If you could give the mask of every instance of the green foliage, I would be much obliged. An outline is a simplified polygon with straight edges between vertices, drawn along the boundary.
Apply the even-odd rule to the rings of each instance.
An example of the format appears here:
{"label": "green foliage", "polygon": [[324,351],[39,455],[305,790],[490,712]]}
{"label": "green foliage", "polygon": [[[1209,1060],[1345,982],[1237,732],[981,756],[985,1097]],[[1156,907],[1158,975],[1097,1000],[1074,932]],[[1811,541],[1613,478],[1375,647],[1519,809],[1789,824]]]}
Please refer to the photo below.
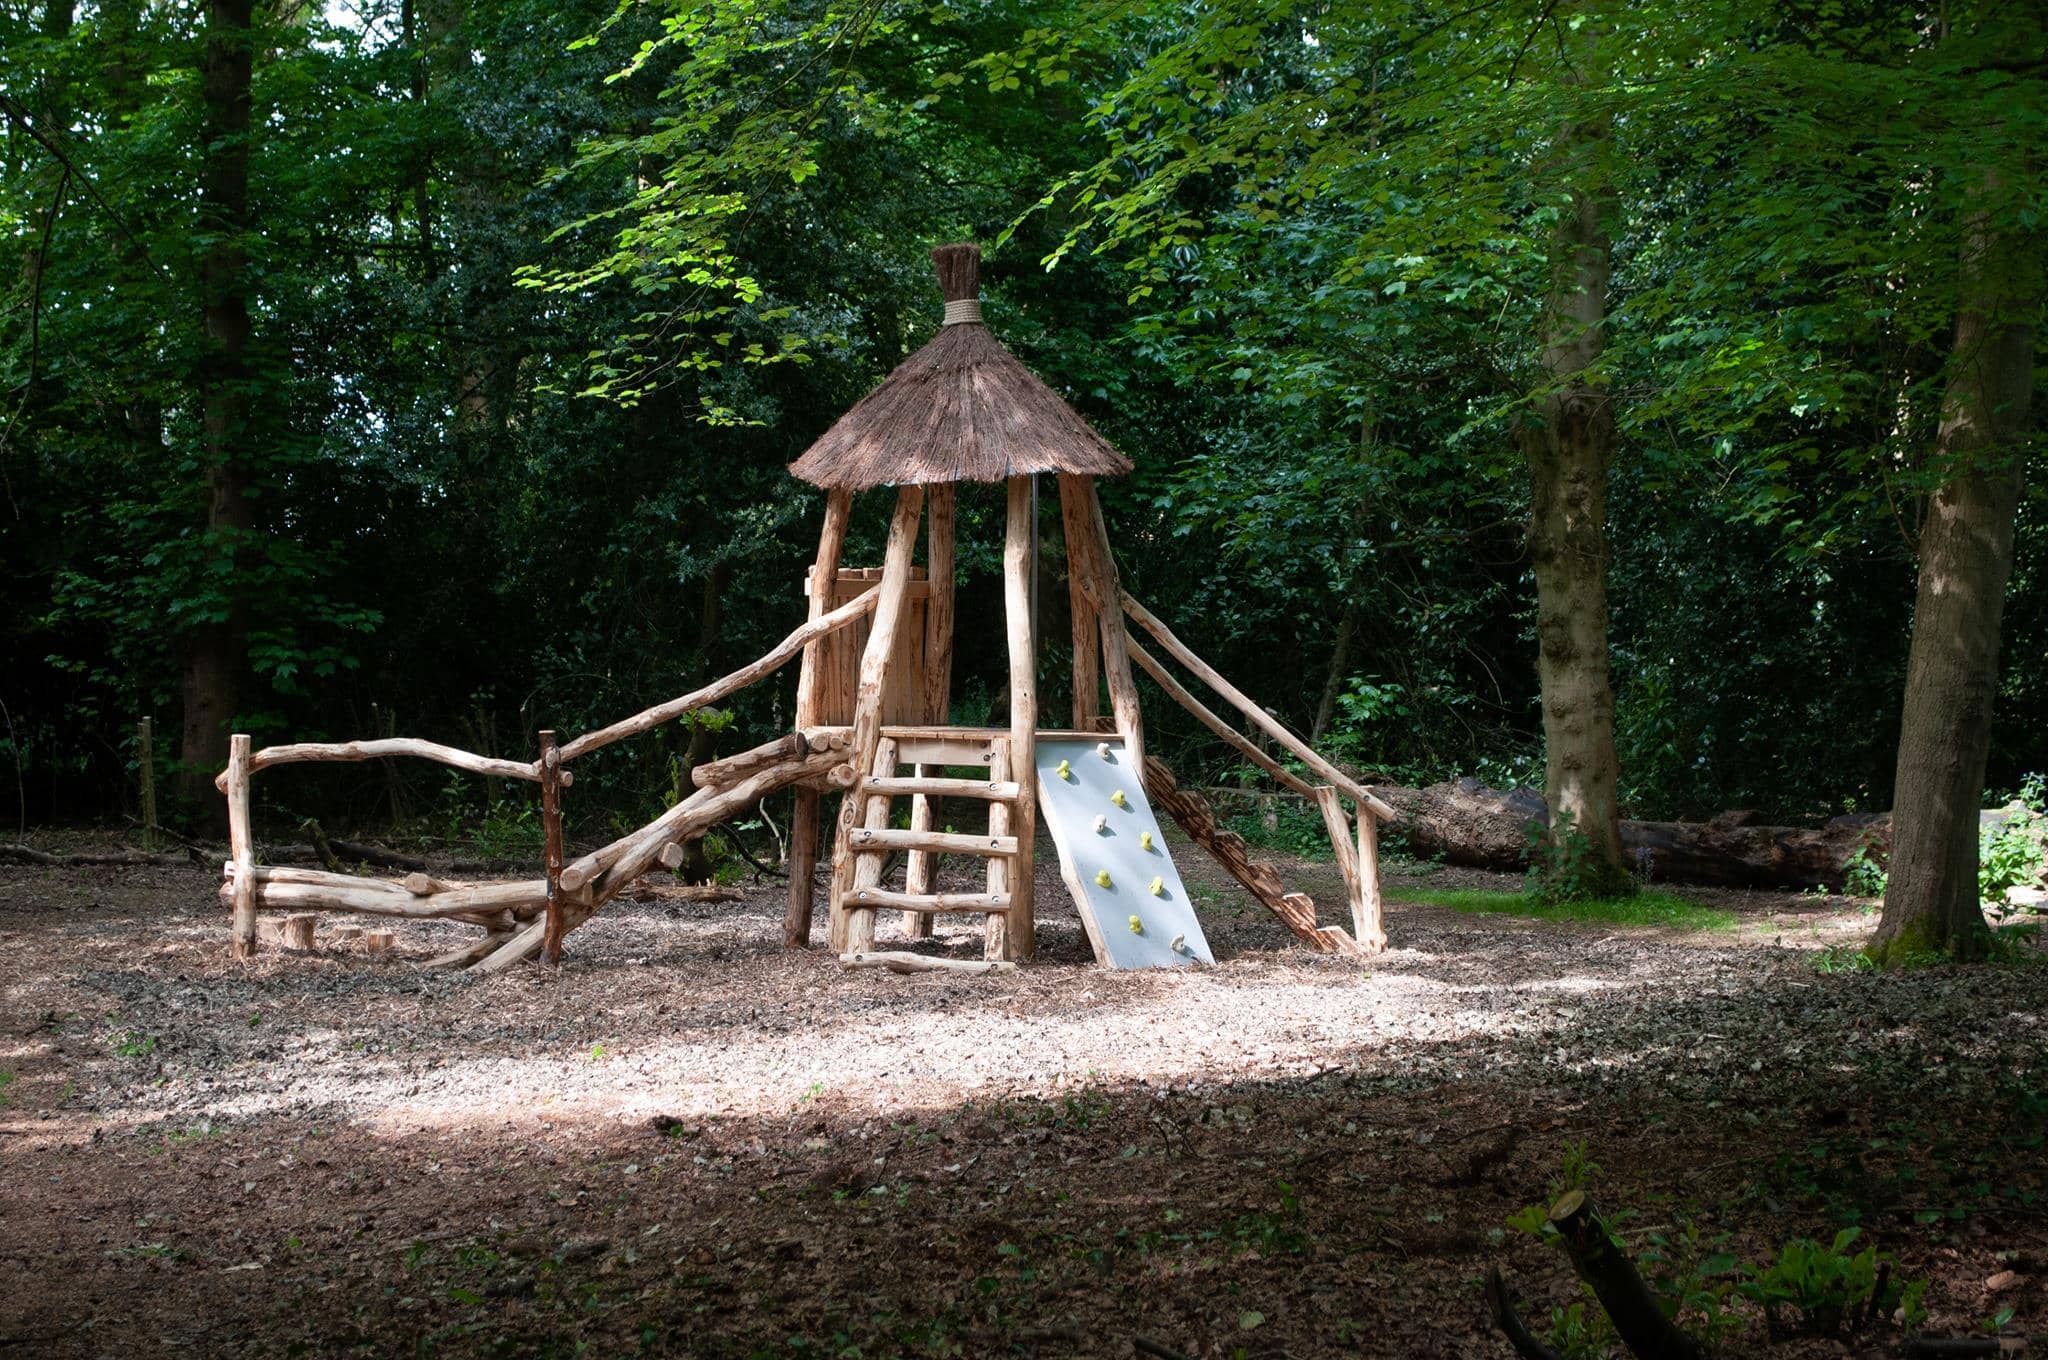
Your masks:
{"label": "green foliage", "polygon": [[[1782,1330],[1833,1336],[1863,1317],[1889,1317],[1896,1311],[1902,1312],[1905,1325],[1914,1327],[1925,1315],[1920,1303],[1927,1281],[1892,1281],[1893,1258],[1880,1255],[1873,1245],[1851,1252],[1862,1230],[1852,1226],[1839,1231],[1828,1245],[1798,1237],[1783,1244],[1775,1259],[1753,1266],[1737,1289],[1763,1308],[1775,1338]],[[1797,1313],[1797,1324],[1780,1320],[1782,1309]]]}
{"label": "green foliage", "polygon": [[2048,876],[2048,783],[2041,774],[2029,775],[2019,795],[2012,802],[2010,815],[1980,831],[1978,879],[1980,901],[1988,905],[2002,902],[2010,887],[2031,885]]}
{"label": "green foliage", "polygon": [[1885,867],[1879,862],[1870,843],[1857,846],[1845,863],[1843,891],[1851,896],[1882,897],[1885,892],[1888,878]]}
{"label": "green foliage", "polygon": [[1568,810],[1559,812],[1552,828],[1532,819],[1526,828],[1529,866],[1525,880],[1525,892],[1539,904],[1554,907],[1572,903],[1613,901],[1636,891],[1634,881],[1603,859],[1587,836],[1575,824],[1573,814]]}

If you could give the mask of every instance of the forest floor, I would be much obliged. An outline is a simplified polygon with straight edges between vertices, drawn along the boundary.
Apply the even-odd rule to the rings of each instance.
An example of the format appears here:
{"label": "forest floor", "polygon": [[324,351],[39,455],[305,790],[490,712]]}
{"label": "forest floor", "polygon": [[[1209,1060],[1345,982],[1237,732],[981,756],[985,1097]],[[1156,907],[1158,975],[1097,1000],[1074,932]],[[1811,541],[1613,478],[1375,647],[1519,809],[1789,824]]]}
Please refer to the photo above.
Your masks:
{"label": "forest floor", "polygon": [[[824,953],[779,950],[780,885],[762,884],[737,903],[622,902],[570,938],[563,967],[488,978],[416,971],[458,928],[402,926],[398,952],[226,957],[217,868],[0,871],[0,1353],[46,1355],[1128,1356],[1140,1336],[1187,1356],[1507,1356],[1480,1298],[1488,1265],[1505,1268],[1541,1329],[1575,1291],[1561,1256],[1506,1223],[1578,1159],[1632,1247],[1697,1231],[1700,1249],[1758,1260],[1789,1238],[1856,1226],[1926,1290],[1930,1333],[1962,1335],[2009,1308],[2008,1331],[2028,1334],[2048,1320],[2043,1044],[2048,968],[2024,964],[1879,977],[1827,968],[1872,927],[1869,902],[1679,890],[1734,914],[1736,924],[1703,932],[1473,915],[1399,900],[1425,887],[1514,887],[1502,877],[1447,871],[1391,875],[1390,951],[1366,963],[1308,954],[1192,848],[1178,850],[1219,964],[1166,974],[1095,969],[1047,845],[1040,852],[1041,957],[1018,973],[976,977],[840,971]],[[1882,1322],[1847,1339],[1770,1341],[1740,1305],[1730,1354],[1896,1354],[1900,1331]],[[1331,865],[1287,862],[1333,921],[1343,894]],[[947,920],[939,943],[978,955],[978,929]]]}

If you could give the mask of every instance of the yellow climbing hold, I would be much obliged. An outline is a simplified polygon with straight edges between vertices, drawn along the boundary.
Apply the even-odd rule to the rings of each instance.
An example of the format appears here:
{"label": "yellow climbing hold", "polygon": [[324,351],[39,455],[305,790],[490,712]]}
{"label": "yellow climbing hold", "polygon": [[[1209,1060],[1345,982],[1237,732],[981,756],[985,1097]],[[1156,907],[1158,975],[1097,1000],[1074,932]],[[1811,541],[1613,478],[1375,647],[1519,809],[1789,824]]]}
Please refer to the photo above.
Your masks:
{"label": "yellow climbing hold", "polygon": [[1149,886],[1149,892],[1155,896],[1164,896],[1165,894],[1163,877],[1155,877],[1151,882]]}
{"label": "yellow climbing hold", "polygon": [[1120,788],[1112,793],[1110,800],[1113,804],[1121,808],[1128,806],[1128,801],[1124,792]]}
{"label": "yellow climbing hold", "polygon": [[1063,758],[1057,765],[1055,772],[1058,777],[1064,780],[1071,780],[1070,761]]}
{"label": "yellow climbing hold", "polygon": [[1098,886],[1106,889],[1112,887],[1112,879],[1108,869],[1101,869],[1095,876],[1095,881]]}
{"label": "yellow climbing hold", "polygon": [[1153,847],[1153,839],[1152,835],[1149,831],[1141,833],[1140,842],[1140,849],[1143,851],[1150,851]]}
{"label": "yellow climbing hold", "polygon": [[1131,915],[1128,919],[1128,923],[1130,931],[1135,934],[1143,934],[1143,924],[1140,917],[1136,915]]}

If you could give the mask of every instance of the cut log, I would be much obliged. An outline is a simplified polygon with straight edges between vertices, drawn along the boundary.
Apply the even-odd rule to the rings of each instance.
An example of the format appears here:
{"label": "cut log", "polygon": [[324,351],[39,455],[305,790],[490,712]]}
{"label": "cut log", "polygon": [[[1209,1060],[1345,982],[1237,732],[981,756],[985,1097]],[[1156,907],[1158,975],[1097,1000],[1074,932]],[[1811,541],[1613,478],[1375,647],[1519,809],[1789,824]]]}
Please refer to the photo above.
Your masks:
{"label": "cut log", "polygon": [[368,931],[362,937],[361,943],[364,953],[375,954],[390,952],[395,948],[395,933],[387,931]]}
{"label": "cut log", "polygon": [[697,789],[717,788],[727,786],[765,767],[789,761],[801,761],[809,755],[811,747],[807,735],[800,729],[736,755],[700,764],[691,771],[691,777]]}
{"label": "cut log", "polygon": [[1639,1358],[1662,1360],[1706,1360],[1703,1348],[1668,1318],[1638,1272],[1631,1257],[1617,1246],[1582,1191],[1569,1191],[1553,1205],[1548,1217],[1580,1277],[1594,1292],[1624,1344]]}
{"label": "cut log", "polygon": [[840,966],[849,969],[881,969],[900,974],[941,972],[973,974],[984,974],[1016,970],[1018,965],[1015,961],[993,960],[968,961],[937,957],[902,951],[850,951],[839,955]]}
{"label": "cut log", "polygon": [[[1889,844],[1889,815],[1836,817],[1818,828],[1757,825],[1745,814],[1726,814],[1703,823],[1622,821],[1621,842],[1627,867],[1647,880],[1758,888],[1841,888],[1849,861],[1864,849],[1881,862]],[[1471,778],[1417,789],[1381,787],[1381,791],[1405,816],[1399,832],[1411,854],[1468,866],[1515,872],[1527,866],[1528,823],[1548,824],[1542,795],[1531,790],[1493,790]]]}

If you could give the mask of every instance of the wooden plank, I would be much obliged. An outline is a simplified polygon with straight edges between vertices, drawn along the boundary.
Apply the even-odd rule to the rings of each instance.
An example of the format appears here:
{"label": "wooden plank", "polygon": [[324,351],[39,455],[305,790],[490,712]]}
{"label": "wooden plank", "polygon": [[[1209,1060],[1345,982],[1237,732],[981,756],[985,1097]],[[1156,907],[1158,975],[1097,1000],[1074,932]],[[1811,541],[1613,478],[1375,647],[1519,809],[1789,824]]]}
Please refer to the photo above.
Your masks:
{"label": "wooden plank", "polygon": [[898,743],[899,760],[904,763],[922,766],[967,766],[986,765],[991,762],[991,744],[987,737],[971,737],[956,739],[897,735],[900,729],[886,729],[886,734]]}
{"label": "wooden plank", "polygon": [[231,734],[228,766],[226,770],[230,855],[235,868],[232,891],[231,957],[244,960],[256,954],[256,903],[257,885],[254,869],[254,844],[251,826],[251,738],[246,734]]}
{"label": "wooden plank", "polygon": [[958,797],[993,801],[1015,799],[1019,793],[1019,785],[1013,780],[982,780],[930,776],[923,772],[928,766],[921,766],[916,777],[871,777],[863,782],[863,787],[869,791],[898,796]]}
{"label": "wooden plank", "polygon": [[1385,822],[1398,819],[1396,811],[1318,753],[1186,647],[1162,621],[1124,591],[1120,597],[1124,610],[1179,662],[1318,775]]}
{"label": "wooden plank", "polygon": [[[1341,876],[1346,888],[1347,901],[1354,919],[1358,918],[1362,908],[1358,863],[1351,824],[1344,810],[1338,791],[1333,786],[1317,785],[1313,796],[1323,818]],[[1372,820],[1368,814],[1363,819]]]}
{"label": "wooden plank", "polygon": [[1016,835],[1004,835],[891,829],[884,827],[861,827],[851,833],[854,847],[861,852],[924,849],[940,854],[955,854],[988,857],[1010,857],[1019,854],[1020,842]]}
{"label": "wooden plank", "polygon": [[1009,805],[1011,834],[1016,846],[1009,890],[1013,907],[1002,921],[1003,959],[1029,958],[1035,950],[1033,846],[1036,824],[1036,789],[1033,774],[1037,725],[1036,657],[1031,585],[1035,559],[1035,479],[1029,475],[1009,478],[1006,487],[1006,526],[1004,556],[1004,588],[1011,705],[1008,760],[1011,776],[1020,786],[1019,797]]}
{"label": "wooden plank", "polygon": [[940,913],[983,913],[1007,911],[1011,902],[1007,894],[975,893],[933,893],[899,892],[877,887],[857,887],[853,892],[854,899],[864,905],[880,908],[899,909],[921,916]]}

